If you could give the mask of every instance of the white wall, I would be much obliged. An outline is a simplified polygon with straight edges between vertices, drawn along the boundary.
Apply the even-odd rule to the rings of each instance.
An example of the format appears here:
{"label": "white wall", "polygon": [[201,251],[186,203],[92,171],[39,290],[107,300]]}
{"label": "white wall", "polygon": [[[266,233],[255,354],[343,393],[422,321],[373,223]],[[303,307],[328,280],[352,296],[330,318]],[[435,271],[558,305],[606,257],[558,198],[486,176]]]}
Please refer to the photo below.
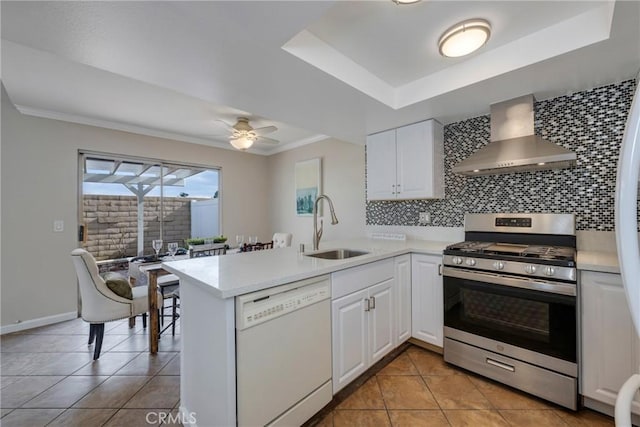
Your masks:
{"label": "white wall", "polygon": [[[31,320],[75,311],[77,307],[76,279],[69,253],[77,246],[78,150],[83,149],[221,167],[222,234],[233,236],[238,232],[257,234],[262,238],[271,237],[272,230],[266,211],[269,203],[268,159],[262,156],[82,125],[22,115],[12,106],[3,88],[2,95],[1,218],[1,311],[0,322],[2,327],[14,325],[20,321]],[[53,233],[53,220],[64,220],[65,232]]]}
{"label": "white wall", "polygon": [[363,236],[365,231],[365,145],[357,145],[334,139],[329,139],[292,150],[269,156],[270,200],[269,206],[271,220],[270,224],[273,232],[293,232],[292,245],[297,246],[300,242],[307,244],[310,251],[313,232],[313,224],[312,217],[297,216],[295,212],[295,183],[294,172],[295,162],[318,157],[322,157],[322,168],[323,192],[332,199],[339,224],[331,226],[328,205],[324,200],[324,233],[321,240],[331,240]]}

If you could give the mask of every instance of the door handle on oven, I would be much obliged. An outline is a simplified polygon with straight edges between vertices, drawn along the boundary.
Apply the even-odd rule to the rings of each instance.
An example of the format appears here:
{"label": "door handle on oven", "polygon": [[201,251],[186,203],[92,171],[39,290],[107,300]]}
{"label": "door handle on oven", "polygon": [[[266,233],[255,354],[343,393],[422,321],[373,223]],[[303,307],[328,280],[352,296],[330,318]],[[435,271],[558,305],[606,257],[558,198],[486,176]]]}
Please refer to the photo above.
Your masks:
{"label": "door handle on oven", "polygon": [[493,366],[512,372],[515,372],[515,367],[511,365],[506,364],[487,357],[486,359],[486,363]]}
{"label": "door handle on oven", "polygon": [[445,277],[450,277],[507,286],[524,289],[534,290],[575,297],[576,295],[576,285],[571,283],[551,282],[530,278],[522,278],[472,270],[460,269],[461,268],[444,267],[444,273]]}

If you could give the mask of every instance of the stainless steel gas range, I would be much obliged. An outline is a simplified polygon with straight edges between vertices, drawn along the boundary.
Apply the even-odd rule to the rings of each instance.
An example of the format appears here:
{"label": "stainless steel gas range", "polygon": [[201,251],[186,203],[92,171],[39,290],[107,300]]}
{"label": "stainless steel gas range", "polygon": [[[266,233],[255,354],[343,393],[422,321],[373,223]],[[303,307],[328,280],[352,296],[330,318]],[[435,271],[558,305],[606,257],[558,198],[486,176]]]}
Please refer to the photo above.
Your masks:
{"label": "stainless steel gas range", "polygon": [[577,409],[578,360],[577,287],[575,259],[576,249],[575,219],[573,214],[466,214],[465,219],[465,241],[448,247],[444,252],[444,358],[448,362],[572,409]]}

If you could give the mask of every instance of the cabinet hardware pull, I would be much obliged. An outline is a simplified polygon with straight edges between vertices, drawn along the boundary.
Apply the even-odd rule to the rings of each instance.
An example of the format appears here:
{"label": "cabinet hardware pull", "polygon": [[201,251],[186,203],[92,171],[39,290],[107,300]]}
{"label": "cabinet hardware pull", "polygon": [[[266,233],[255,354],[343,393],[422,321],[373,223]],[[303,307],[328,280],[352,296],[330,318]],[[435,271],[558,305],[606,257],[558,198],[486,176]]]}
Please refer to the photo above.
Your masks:
{"label": "cabinet hardware pull", "polygon": [[375,309],[376,307],[375,301],[375,297],[373,295],[371,298],[370,296],[371,304],[371,309]]}
{"label": "cabinet hardware pull", "polygon": [[365,312],[369,312],[371,308],[370,305],[370,301],[367,297],[364,301],[366,302],[365,310],[364,310]]}
{"label": "cabinet hardware pull", "polygon": [[498,361],[494,360],[490,358],[486,358],[486,363],[491,365],[511,372],[515,372],[515,367]]}
{"label": "cabinet hardware pull", "polygon": [[442,264],[438,264],[438,273],[441,277],[443,274],[443,266]]}

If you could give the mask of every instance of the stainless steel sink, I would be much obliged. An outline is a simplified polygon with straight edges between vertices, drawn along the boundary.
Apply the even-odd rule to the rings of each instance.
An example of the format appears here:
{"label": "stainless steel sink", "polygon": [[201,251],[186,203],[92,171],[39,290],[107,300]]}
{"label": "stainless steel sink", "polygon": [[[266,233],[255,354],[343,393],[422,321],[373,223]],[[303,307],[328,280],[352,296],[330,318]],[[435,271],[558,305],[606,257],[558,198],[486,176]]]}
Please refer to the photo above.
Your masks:
{"label": "stainless steel sink", "polygon": [[370,253],[368,252],[355,250],[345,249],[333,249],[320,252],[306,254],[306,256],[325,259],[330,259],[334,260],[345,259],[363,255]]}

